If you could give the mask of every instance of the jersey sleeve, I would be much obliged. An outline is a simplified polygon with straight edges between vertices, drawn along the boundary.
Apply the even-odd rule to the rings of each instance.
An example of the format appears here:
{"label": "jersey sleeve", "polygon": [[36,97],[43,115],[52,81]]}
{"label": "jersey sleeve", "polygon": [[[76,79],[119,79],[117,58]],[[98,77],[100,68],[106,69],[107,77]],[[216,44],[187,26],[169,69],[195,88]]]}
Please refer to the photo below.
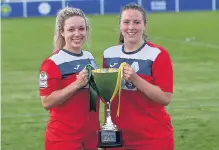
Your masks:
{"label": "jersey sleeve", "polygon": [[39,86],[40,96],[45,96],[49,95],[53,92],[60,89],[61,87],[61,74],[57,66],[52,60],[48,59],[49,60],[44,61],[41,66],[40,70],[39,81]]}
{"label": "jersey sleeve", "polygon": [[152,75],[154,79],[156,85],[160,87],[162,91],[167,92],[173,93],[173,72],[172,63],[171,59],[169,55],[166,51],[162,51],[155,60],[153,65],[152,68]]}

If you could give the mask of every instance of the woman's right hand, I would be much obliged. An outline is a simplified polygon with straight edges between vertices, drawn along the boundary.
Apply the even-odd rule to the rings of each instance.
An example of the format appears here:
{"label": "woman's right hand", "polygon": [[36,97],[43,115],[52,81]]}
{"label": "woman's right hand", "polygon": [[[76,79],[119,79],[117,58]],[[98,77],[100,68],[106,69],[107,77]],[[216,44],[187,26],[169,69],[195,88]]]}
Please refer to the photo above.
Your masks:
{"label": "woman's right hand", "polygon": [[80,72],[79,73],[77,76],[76,82],[78,86],[78,90],[79,89],[87,85],[88,81],[88,73],[87,69],[84,69]]}

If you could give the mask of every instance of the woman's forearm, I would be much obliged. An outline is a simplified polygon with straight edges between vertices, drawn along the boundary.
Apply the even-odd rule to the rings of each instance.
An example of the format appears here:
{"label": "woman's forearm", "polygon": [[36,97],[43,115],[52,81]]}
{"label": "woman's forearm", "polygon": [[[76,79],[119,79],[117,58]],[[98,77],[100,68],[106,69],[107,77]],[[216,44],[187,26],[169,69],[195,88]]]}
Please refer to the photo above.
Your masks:
{"label": "woman's forearm", "polygon": [[52,92],[50,95],[46,96],[41,96],[41,99],[43,107],[48,110],[49,109],[55,106],[59,105],[63,103],[68,99],[79,89],[80,89],[80,88],[76,82],[73,82],[73,83],[69,85],[63,89]]}
{"label": "woman's forearm", "polygon": [[137,76],[134,81],[132,81],[134,85],[150,99],[159,103],[165,106],[169,104],[171,102],[172,98],[172,93],[164,92],[157,86],[154,85],[146,81],[139,76]]}

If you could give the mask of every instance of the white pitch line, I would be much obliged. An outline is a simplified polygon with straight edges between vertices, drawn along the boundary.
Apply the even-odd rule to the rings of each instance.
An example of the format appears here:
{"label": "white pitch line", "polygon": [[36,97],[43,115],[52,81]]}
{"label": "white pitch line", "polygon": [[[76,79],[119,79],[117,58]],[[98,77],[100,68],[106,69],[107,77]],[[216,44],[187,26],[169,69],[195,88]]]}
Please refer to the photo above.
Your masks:
{"label": "white pitch line", "polygon": [[[41,113],[37,113],[39,114],[16,114],[18,115],[12,114],[6,114],[1,116],[1,119],[14,118],[21,118],[36,117],[41,117],[39,116],[44,117],[49,117],[49,114]],[[165,107],[168,109],[173,109],[186,108],[184,109],[196,108],[211,107],[218,107],[219,105],[219,104],[208,104],[202,105],[204,104],[200,105],[189,105],[175,106],[171,106],[171,103],[170,106]]]}
{"label": "white pitch line", "polygon": [[180,108],[190,108],[203,107],[218,107],[219,105],[219,104],[207,104],[193,105],[188,105],[174,106],[175,105],[171,106],[171,103],[170,106],[166,107],[169,109],[173,109],[177,108],[175,109]]}
{"label": "white pitch line", "polygon": [[[176,116],[172,115],[170,116],[172,120],[177,120],[192,119],[219,119],[219,116],[215,115],[192,115],[180,116]],[[45,116],[50,117],[44,114],[30,114],[26,115],[25,113],[25,115],[19,114],[21,115],[17,115],[11,116],[13,115],[8,116],[4,116],[1,118],[21,118],[30,117]]]}
{"label": "white pitch line", "polygon": [[169,38],[163,37],[152,37],[152,39],[159,39],[172,42],[185,44],[197,46],[203,46],[215,49],[219,49],[219,45],[212,44],[200,42],[190,40],[192,41],[188,41],[184,40]]}
{"label": "white pitch line", "polygon": [[21,118],[34,117],[46,116],[49,117],[49,114],[41,113],[37,114],[18,114],[16,115],[12,114],[2,115],[1,117],[2,119],[9,118]]}
{"label": "white pitch line", "polygon": [[196,116],[171,116],[171,120],[177,120],[192,119],[201,119],[205,120],[208,119],[206,120],[213,119],[219,119],[219,116],[213,115],[198,115]]}

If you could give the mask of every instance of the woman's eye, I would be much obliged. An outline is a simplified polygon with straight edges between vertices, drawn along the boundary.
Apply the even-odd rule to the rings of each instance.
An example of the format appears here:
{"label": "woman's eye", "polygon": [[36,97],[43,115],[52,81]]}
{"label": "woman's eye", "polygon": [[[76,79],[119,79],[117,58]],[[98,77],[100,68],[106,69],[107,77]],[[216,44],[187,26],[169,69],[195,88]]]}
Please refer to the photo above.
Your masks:
{"label": "woman's eye", "polygon": [[84,28],[79,28],[79,30],[84,31],[86,29]]}
{"label": "woman's eye", "polygon": [[75,30],[73,29],[69,29],[70,30],[67,30],[71,32]]}

